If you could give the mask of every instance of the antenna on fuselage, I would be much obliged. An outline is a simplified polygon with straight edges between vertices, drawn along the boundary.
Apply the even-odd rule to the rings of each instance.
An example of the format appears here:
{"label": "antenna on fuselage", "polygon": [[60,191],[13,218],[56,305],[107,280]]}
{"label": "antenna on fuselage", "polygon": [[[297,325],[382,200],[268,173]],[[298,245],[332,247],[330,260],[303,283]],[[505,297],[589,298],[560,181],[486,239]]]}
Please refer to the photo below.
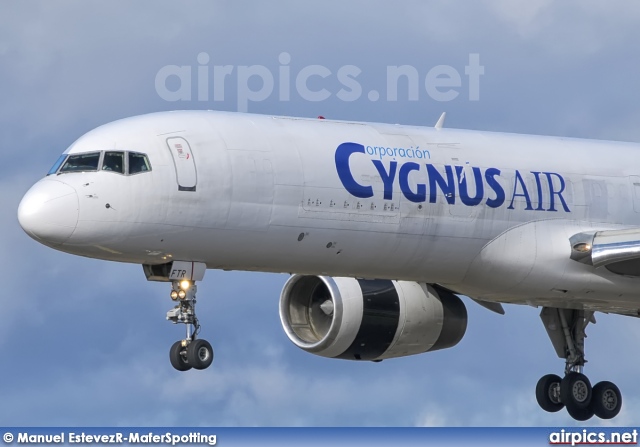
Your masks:
{"label": "antenna on fuselage", "polygon": [[445,121],[446,116],[446,112],[443,112],[435,125],[435,129],[442,129]]}

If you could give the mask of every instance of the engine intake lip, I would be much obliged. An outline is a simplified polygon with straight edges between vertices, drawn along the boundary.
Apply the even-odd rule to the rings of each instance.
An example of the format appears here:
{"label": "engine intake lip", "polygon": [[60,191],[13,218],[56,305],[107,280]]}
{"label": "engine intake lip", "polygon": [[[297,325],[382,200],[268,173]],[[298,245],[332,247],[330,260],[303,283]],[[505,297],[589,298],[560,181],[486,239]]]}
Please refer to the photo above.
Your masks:
{"label": "engine intake lip", "polygon": [[[300,348],[309,352],[321,352],[327,350],[335,341],[339,333],[342,322],[343,308],[343,301],[337,284],[332,277],[293,275],[284,286],[280,303],[280,317],[284,330],[291,341]],[[314,301],[322,291],[327,293],[333,304],[333,314],[325,316],[332,319],[329,328],[324,322],[312,321],[319,318],[318,312],[322,312],[319,299]],[[315,304],[316,308],[312,308]]]}

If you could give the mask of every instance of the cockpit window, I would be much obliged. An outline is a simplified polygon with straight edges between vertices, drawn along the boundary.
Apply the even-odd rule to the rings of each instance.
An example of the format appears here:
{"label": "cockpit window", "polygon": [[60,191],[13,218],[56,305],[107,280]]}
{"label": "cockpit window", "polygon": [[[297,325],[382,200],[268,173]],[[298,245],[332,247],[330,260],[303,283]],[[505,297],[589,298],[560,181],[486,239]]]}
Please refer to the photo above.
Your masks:
{"label": "cockpit window", "polygon": [[102,170],[124,174],[124,152],[105,152],[102,166]]}
{"label": "cockpit window", "polygon": [[64,154],[62,155],[61,155],[52,167],[47,174],[47,175],[51,175],[56,173],[62,164],[65,160],[67,156],[68,155]]}
{"label": "cockpit window", "polygon": [[60,170],[60,173],[89,171],[97,171],[100,159],[100,152],[92,152],[94,153],[89,153],[69,155],[66,161]]}
{"label": "cockpit window", "polygon": [[148,159],[146,155],[141,153],[129,152],[128,154],[129,174],[135,174],[143,172],[151,171],[151,166]]}
{"label": "cockpit window", "polygon": [[47,175],[58,173],[85,172],[100,170],[122,174],[137,174],[151,171],[151,165],[146,154],[134,152],[116,151],[108,151],[104,152],[96,152],[67,155],[62,155],[50,170]]}

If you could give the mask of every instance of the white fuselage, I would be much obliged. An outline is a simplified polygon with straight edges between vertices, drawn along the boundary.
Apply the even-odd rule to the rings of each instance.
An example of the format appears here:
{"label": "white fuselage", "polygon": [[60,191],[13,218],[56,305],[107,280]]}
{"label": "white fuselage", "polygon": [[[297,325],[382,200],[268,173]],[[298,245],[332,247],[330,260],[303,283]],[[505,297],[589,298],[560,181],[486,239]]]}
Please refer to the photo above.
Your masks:
{"label": "white fuselage", "polygon": [[211,269],[285,272],[417,281],[440,284],[478,299],[603,310],[640,308],[639,280],[569,260],[569,238],[580,231],[639,227],[640,221],[640,146],[633,144],[368,123],[355,123],[216,112],[186,111],[153,114],[121,120],[101,127],[80,138],[65,153],[74,154],[97,151],[132,151],[147,154],[152,170],[132,176],[107,171],[55,173],[44,178],[24,197],[19,213],[21,225],[34,238],[57,249],[74,254],[115,261],[148,264],[180,260],[204,262]]}

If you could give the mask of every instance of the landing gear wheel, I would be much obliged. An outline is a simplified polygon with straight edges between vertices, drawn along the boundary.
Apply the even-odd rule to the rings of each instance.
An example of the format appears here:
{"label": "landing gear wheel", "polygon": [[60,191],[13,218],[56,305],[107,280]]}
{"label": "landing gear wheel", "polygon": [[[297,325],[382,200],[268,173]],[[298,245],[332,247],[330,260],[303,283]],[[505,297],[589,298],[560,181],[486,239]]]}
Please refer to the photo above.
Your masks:
{"label": "landing gear wheel", "polygon": [[578,421],[585,421],[591,418],[594,414],[594,410],[591,408],[576,408],[570,405],[566,405],[567,411],[572,418]]}
{"label": "landing gear wheel", "polygon": [[193,368],[201,370],[209,367],[213,360],[213,350],[209,342],[203,339],[196,339],[190,343],[187,349],[187,361]]}
{"label": "landing gear wheel", "polygon": [[186,371],[191,369],[192,367],[187,360],[187,356],[183,353],[185,350],[182,345],[182,341],[177,341],[171,346],[169,355],[171,364],[176,370],[181,371]]}
{"label": "landing gear wheel", "polygon": [[591,406],[596,416],[602,419],[611,419],[618,415],[621,409],[622,403],[622,398],[619,388],[613,383],[607,381],[603,381],[598,383],[593,387],[592,394]]}
{"label": "landing gear wheel", "polygon": [[542,377],[538,382],[536,388],[536,398],[539,405],[542,409],[548,412],[556,412],[561,410],[565,405],[560,400],[560,390],[561,378],[554,374],[549,374]]}
{"label": "landing gear wheel", "polygon": [[[592,396],[592,388],[589,379],[583,374],[574,371],[570,372],[562,379],[560,389],[560,400],[564,403],[568,410],[577,410],[573,412],[589,408]],[[573,411],[569,411],[571,415]]]}

